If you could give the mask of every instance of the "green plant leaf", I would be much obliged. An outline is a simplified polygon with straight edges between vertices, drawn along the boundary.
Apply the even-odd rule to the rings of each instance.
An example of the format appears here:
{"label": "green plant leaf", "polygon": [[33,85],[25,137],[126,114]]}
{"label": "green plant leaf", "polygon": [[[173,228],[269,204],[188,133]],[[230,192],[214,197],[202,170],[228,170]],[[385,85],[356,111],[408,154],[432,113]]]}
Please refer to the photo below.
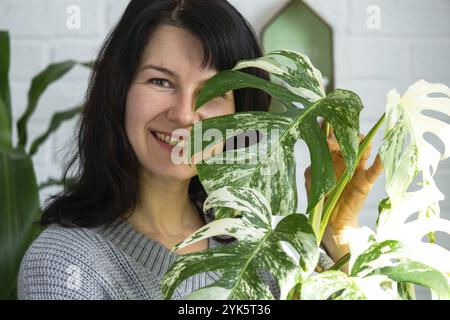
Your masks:
{"label": "green plant leaf", "polygon": [[290,91],[312,103],[325,96],[323,81],[321,72],[313,66],[308,56],[301,53],[289,50],[275,50],[258,59],[240,61],[232,70],[240,70],[250,67],[259,68],[268,72],[274,78],[278,79],[280,83],[284,84]]}
{"label": "green plant leaf", "polygon": [[[363,292],[373,289],[382,283],[375,281],[370,281],[370,278],[381,275],[399,283],[399,297],[413,298],[414,289],[408,284],[413,283],[427,287],[435,291],[441,297],[447,298],[450,293],[447,278],[444,273],[427,263],[423,263],[414,259],[423,257],[426,253],[419,249],[408,246],[401,242],[396,240],[387,240],[374,243],[357,257],[351,268],[351,275],[357,279]],[[428,245],[429,255],[436,255],[444,259],[450,258],[435,250],[438,246],[431,244],[423,244]],[[366,284],[371,284],[373,287],[366,287]],[[427,262],[428,258],[423,261]],[[364,280],[368,280],[364,284]]]}
{"label": "green plant leaf", "polygon": [[76,179],[76,178],[71,177],[73,178],[67,178],[66,180],[62,179],[58,179],[50,178],[44,182],[43,182],[38,186],[39,190],[52,186],[62,186],[65,188],[66,188],[75,183]]}
{"label": "green plant leaf", "polygon": [[40,216],[39,197],[34,169],[31,159],[22,149],[15,149],[8,152],[0,151],[0,241],[1,245],[0,250],[0,298],[11,298],[11,295],[15,288],[17,274],[21,260],[27,248],[32,240],[36,237],[40,230],[33,224]]}
{"label": "green plant leaf", "polygon": [[351,276],[357,276],[363,271],[367,272],[367,268],[371,272],[377,266],[372,265],[382,256],[385,258],[389,258],[388,254],[397,253],[405,248],[399,241],[391,240],[387,240],[380,243],[376,243],[371,246],[364,252],[357,257],[352,267],[351,272]]}
{"label": "green plant leaf", "polygon": [[[317,121],[317,117],[324,117],[332,126],[343,153],[347,166],[352,174],[359,143],[359,114],[362,108],[362,104],[358,96],[352,92],[339,89],[332,92],[327,97],[322,97],[321,78],[317,79],[318,74],[303,56],[294,52],[282,50],[273,53],[267,58],[257,59],[236,65],[235,69],[244,68],[250,66],[263,68],[285,82],[286,88],[257,77],[234,70],[221,72],[209,80],[199,94],[196,105],[197,109],[214,97],[228,91],[248,87],[257,88],[265,91],[284,104],[287,110],[283,113],[253,112],[240,113],[204,120],[195,124],[191,136],[190,146],[195,146],[194,150],[188,148],[189,159],[199,152],[195,141],[201,140],[202,151],[211,146],[209,142],[201,139],[208,130],[219,129],[224,140],[237,134],[228,129],[266,131],[267,136],[255,146],[240,149],[211,157],[210,161],[197,164],[198,176],[208,193],[226,185],[255,188],[268,198],[275,214],[286,214],[297,210],[297,195],[295,179],[295,166],[293,148],[298,139],[303,139],[309,148],[311,161],[311,190],[308,201],[308,213],[322,197],[335,185],[335,178],[330,155],[325,137]],[[279,56],[289,61],[296,69],[273,62],[274,56]],[[256,163],[233,163],[232,159],[253,159],[258,156]],[[218,211],[217,217],[231,216],[229,211]],[[270,136],[272,128],[278,130],[279,136]],[[219,161],[225,159],[225,164]]]}
{"label": "green plant leaf", "polygon": [[[269,89],[275,93],[272,95],[282,102],[288,109],[308,106],[312,103],[325,96],[321,72],[313,66],[308,57],[300,53],[294,51],[284,50],[276,50],[256,59],[240,61],[231,71],[223,71],[211,79],[202,89],[197,98],[195,109],[196,110],[215,97],[230,90],[244,88],[249,86],[260,89],[265,90]],[[273,77],[279,80],[279,84],[269,82],[257,77],[236,71],[249,67],[259,68],[266,71]],[[217,93],[220,88],[226,89],[223,92]],[[240,77],[232,76],[238,73]],[[296,102],[293,106],[291,102]],[[284,83],[285,87],[280,85]]]}
{"label": "green plant leaf", "polygon": [[300,214],[292,214],[284,218],[273,227],[271,221],[272,214],[268,202],[258,191],[248,188],[239,188],[225,187],[212,193],[208,198],[205,204],[205,208],[226,206],[242,212],[242,217],[218,219],[206,225],[174,248],[178,249],[206,238],[219,235],[226,235],[235,237],[238,241],[232,244],[196,253],[181,255],[166,274],[162,283],[162,291],[166,298],[170,298],[178,285],[185,279],[200,272],[211,271],[217,271],[222,273],[221,278],[216,282],[193,293],[189,298],[213,299],[273,299],[263,281],[258,275],[257,270],[269,270],[278,282],[281,294],[281,299],[285,299],[291,289],[299,279],[307,277],[314,269],[318,261],[319,254],[314,233],[305,216]]}
{"label": "green plant leaf", "polygon": [[6,151],[10,149],[11,147],[11,134],[9,118],[6,106],[0,96],[0,150]]}
{"label": "green plant leaf", "polygon": [[376,271],[378,274],[382,274],[397,282],[404,282],[417,284],[432,289],[442,299],[450,300],[450,287],[447,278],[439,271],[425,264],[415,261],[405,261],[397,264],[398,265],[384,267]]}
{"label": "green plant leaf", "polygon": [[9,33],[6,31],[0,31],[0,149],[10,149],[12,142],[12,136],[11,132],[12,126],[11,100],[10,95],[9,77],[10,55],[10,46]]}
{"label": "green plant leaf", "polygon": [[24,113],[20,118],[17,124],[19,142],[18,143],[19,146],[25,147],[27,142],[27,124],[28,120],[34,112],[37,106],[39,99],[44,92],[50,84],[56,81],[62,77],[70,71],[77,63],[77,62],[70,60],[63,62],[49,65],[46,69],[34,77],[32,81],[31,86],[28,93],[28,104],[26,109]]}
{"label": "green plant leaf", "polygon": [[32,142],[29,152],[30,156],[33,156],[37,151],[40,145],[45,142],[49,135],[53,132],[57,130],[63,122],[71,119],[82,111],[82,106],[77,106],[68,110],[56,113],[52,116],[50,124],[47,130]]}
{"label": "green plant leaf", "polygon": [[416,297],[414,284],[401,282],[399,283],[398,284],[398,293],[402,300],[416,300]]}
{"label": "green plant leaf", "polygon": [[91,69],[94,68],[95,64],[95,61],[90,61],[81,63],[80,64],[86,67]]}
{"label": "green plant leaf", "polygon": [[11,103],[10,92],[9,79],[10,57],[10,41],[9,32],[7,31],[0,30],[0,50],[1,54],[0,59],[0,97],[4,102],[7,108],[11,120]]}
{"label": "green plant leaf", "polygon": [[340,271],[330,270],[311,277],[304,282],[301,289],[301,300],[327,300],[331,299],[350,300],[357,300],[366,299],[365,295],[359,288],[355,281],[344,273]]}

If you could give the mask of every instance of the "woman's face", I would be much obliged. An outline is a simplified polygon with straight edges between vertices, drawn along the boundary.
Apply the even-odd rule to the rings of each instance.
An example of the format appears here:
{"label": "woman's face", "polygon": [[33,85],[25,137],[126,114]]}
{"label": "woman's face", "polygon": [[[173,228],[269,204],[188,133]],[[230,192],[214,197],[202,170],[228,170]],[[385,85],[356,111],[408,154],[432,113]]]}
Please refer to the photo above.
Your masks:
{"label": "woman's face", "polygon": [[145,173],[174,180],[186,180],[191,178],[196,174],[195,169],[186,164],[174,164],[171,157],[173,147],[157,138],[162,134],[169,135],[176,129],[185,129],[190,130],[194,123],[207,118],[234,113],[235,109],[232,90],[224,96],[214,98],[197,111],[193,111],[197,94],[205,82],[219,71],[211,69],[201,69],[203,57],[203,49],[201,43],[191,34],[183,29],[167,25],[161,25],[155,30],[144,51],[136,76],[131,85],[127,96],[125,116],[125,129],[130,142]]}

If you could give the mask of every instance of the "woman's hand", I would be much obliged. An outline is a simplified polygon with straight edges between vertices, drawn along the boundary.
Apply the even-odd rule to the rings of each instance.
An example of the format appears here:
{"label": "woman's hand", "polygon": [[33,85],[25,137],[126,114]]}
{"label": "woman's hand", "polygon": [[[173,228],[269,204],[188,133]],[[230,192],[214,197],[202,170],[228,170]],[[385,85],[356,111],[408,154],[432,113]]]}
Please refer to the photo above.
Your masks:
{"label": "woman's hand", "polygon": [[[348,252],[348,241],[344,233],[351,228],[359,228],[358,216],[371,189],[376,180],[383,171],[383,166],[379,155],[377,155],[372,165],[366,170],[366,163],[370,155],[372,146],[369,145],[356,168],[352,178],[344,189],[332,213],[326,230],[323,239],[323,243],[329,254],[335,262]],[[327,141],[331,154],[336,180],[339,179],[346,167],[344,159],[334,133],[330,129],[330,136]],[[311,183],[310,166],[305,171],[305,183],[308,194],[309,192]],[[360,134],[359,138],[360,142],[364,139],[364,135]]]}

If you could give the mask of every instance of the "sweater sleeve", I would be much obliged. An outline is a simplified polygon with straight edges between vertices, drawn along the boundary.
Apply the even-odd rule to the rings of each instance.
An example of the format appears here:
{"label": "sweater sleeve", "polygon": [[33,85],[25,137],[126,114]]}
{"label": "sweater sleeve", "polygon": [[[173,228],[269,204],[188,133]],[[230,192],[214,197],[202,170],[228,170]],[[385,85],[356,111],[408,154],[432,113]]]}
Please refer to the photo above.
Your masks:
{"label": "sweater sleeve", "polygon": [[18,299],[35,300],[86,300],[107,299],[102,288],[102,279],[96,270],[95,263],[95,247],[90,242],[88,234],[79,230],[51,226],[44,231],[34,242],[27,251],[21,263],[18,282]]}

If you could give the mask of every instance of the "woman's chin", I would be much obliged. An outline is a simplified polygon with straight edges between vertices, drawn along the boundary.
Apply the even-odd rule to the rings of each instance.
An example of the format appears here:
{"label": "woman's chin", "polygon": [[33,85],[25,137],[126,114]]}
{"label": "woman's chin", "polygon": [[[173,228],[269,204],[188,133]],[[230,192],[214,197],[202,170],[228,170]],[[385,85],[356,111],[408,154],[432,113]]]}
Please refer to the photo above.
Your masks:
{"label": "woman's chin", "polygon": [[170,166],[166,166],[157,168],[152,168],[151,171],[153,176],[170,179],[171,180],[175,180],[182,181],[189,180],[197,174],[195,168],[190,167],[189,165],[183,164],[177,165],[171,164]]}

